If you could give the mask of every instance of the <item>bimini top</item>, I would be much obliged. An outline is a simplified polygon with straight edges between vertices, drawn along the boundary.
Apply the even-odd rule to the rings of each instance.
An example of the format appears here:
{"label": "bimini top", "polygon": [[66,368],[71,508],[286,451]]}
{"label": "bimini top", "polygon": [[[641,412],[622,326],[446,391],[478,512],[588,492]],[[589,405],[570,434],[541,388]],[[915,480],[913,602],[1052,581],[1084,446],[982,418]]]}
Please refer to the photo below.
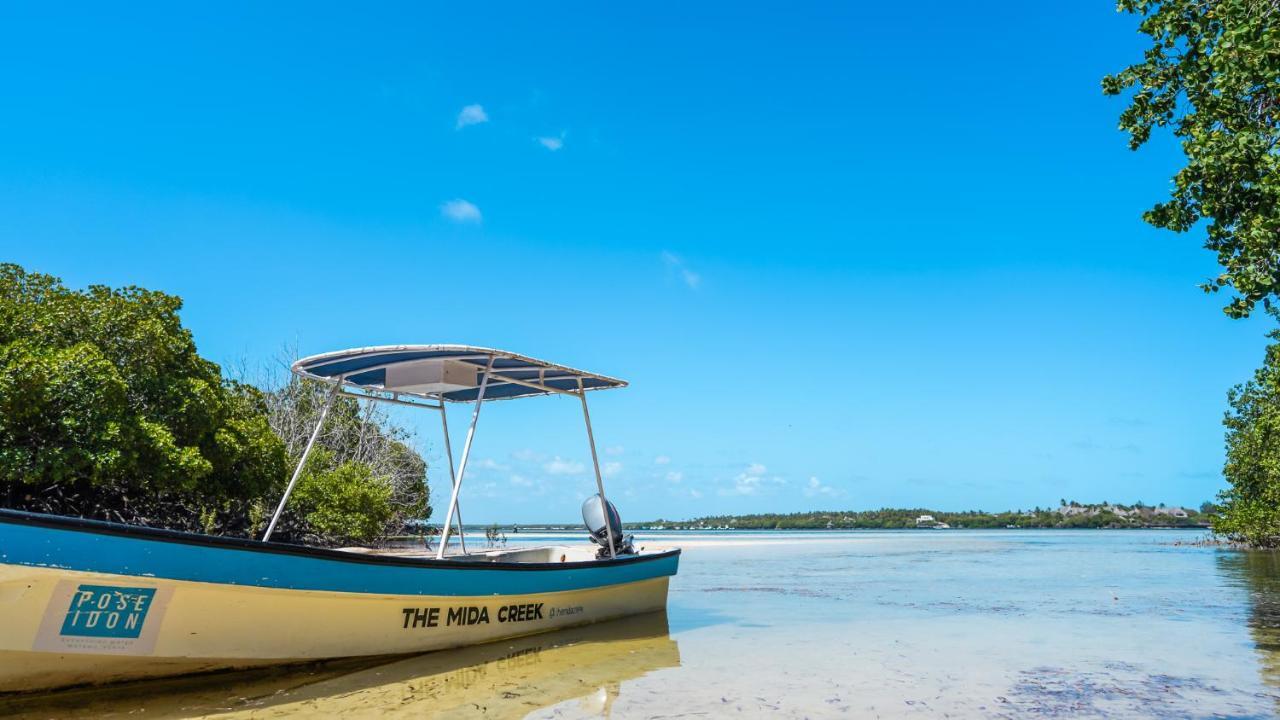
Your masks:
{"label": "bimini top", "polygon": [[336,382],[370,391],[458,402],[474,401],[478,396],[485,372],[489,368],[484,401],[550,394],[577,393],[579,389],[594,390],[625,387],[627,382],[499,350],[461,345],[398,345],[361,348],[327,353],[301,359],[292,364],[292,371],[300,376],[331,383]]}

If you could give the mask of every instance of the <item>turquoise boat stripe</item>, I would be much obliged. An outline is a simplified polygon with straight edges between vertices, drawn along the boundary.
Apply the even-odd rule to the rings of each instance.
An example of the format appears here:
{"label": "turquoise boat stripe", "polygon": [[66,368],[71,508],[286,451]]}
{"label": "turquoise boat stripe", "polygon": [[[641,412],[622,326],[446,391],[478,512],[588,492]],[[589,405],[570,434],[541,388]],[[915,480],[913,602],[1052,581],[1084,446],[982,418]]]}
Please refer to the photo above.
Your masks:
{"label": "turquoise boat stripe", "polygon": [[483,567],[452,568],[436,565],[385,564],[255,550],[14,523],[0,522],[0,563],[153,578],[285,589],[399,595],[466,596],[533,594],[577,590],[675,575],[678,566],[678,552],[640,561],[595,564],[585,567],[545,565],[534,569],[487,568]]}

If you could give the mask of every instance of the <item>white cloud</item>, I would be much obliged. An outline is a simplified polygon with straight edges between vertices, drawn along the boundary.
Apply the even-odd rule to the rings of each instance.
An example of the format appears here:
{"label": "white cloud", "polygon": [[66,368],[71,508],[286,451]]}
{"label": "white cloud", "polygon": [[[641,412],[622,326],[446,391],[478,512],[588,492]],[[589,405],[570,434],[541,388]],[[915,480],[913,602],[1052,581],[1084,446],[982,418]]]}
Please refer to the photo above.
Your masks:
{"label": "white cloud", "polygon": [[541,136],[536,138],[537,142],[549,151],[554,152],[563,149],[566,133],[562,131],[558,136]]}
{"label": "white cloud", "polygon": [[537,477],[531,477],[520,474],[513,474],[509,476],[509,482],[511,487],[517,488],[519,493],[523,496],[542,496],[548,494],[549,490],[548,486],[549,482],[545,478]]}
{"label": "white cloud", "polygon": [[687,287],[696,290],[700,286],[701,280],[701,276],[689,268],[681,258],[673,253],[664,250],[660,255],[669,272],[674,274],[682,280]]}
{"label": "white cloud", "polygon": [[563,459],[557,456],[550,461],[543,465],[543,469],[549,474],[554,475],[574,475],[581,474],[584,470],[584,466],[581,462]]}
{"label": "white cloud", "polygon": [[823,496],[832,497],[838,497],[843,495],[844,491],[822,483],[817,477],[810,477],[806,486],[803,490],[803,494],[807,497]]}
{"label": "white cloud", "polygon": [[459,113],[456,120],[456,129],[459,130],[465,127],[489,122],[489,118],[483,107],[479,104],[472,104],[464,107]]}
{"label": "white cloud", "polygon": [[613,456],[618,456],[624,454],[625,450],[624,446],[618,445],[607,447],[605,449],[605,454]]}
{"label": "white cloud", "polygon": [[480,223],[482,220],[482,214],[478,207],[470,202],[459,198],[444,203],[441,207],[441,211],[443,216],[455,222],[462,223]]}
{"label": "white cloud", "polygon": [[611,477],[616,475],[621,472],[623,468],[623,463],[614,461],[616,462],[607,462],[602,465],[601,470],[602,474],[607,477]]}
{"label": "white cloud", "polygon": [[759,491],[759,478],[740,475],[735,479],[733,488],[722,489],[719,494],[724,495],[742,495],[747,496],[756,495]]}
{"label": "white cloud", "polygon": [[757,475],[752,475],[745,472],[739,474],[734,478],[732,487],[720,491],[720,495],[756,495],[759,491],[761,486],[762,478]]}
{"label": "white cloud", "polygon": [[525,448],[511,452],[511,457],[522,462],[539,462],[543,460],[545,456],[529,448]]}
{"label": "white cloud", "polygon": [[671,457],[664,455],[660,455],[654,458],[654,464],[661,465],[668,465],[671,461]]}
{"label": "white cloud", "polygon": [[679,471],[669,471],[666,475],[666,480],[672,483],[678,483],[682,482],[683,478],[683,473]]}
{"label": "white cloud", "polygon": [[490,458],[483,458],[475,461],[475,467],[486,470],[503,470],[510,469],[508,465],[500,463]]}
{"label": "white cloud", "polygon": [[[496,483],[492,482],[478,484],[473,490],[480,496],[486,498],[495,498],[500,496]],[[470,488],[468,492],[473,492]]]}
{"label": "white cloud", "polygon": [[690,496],[695,499],[703,498],[703,493],[695,489],[690,489]]}
{"label": "white cloud", "polygon": [[735,477],[731,488],[722,488],[718,493],[722,495],[757,495],[766,484],[786,484],[786,480],[779,476],[768,476],[766,467],[762,464],[753,462],[742,472]]}

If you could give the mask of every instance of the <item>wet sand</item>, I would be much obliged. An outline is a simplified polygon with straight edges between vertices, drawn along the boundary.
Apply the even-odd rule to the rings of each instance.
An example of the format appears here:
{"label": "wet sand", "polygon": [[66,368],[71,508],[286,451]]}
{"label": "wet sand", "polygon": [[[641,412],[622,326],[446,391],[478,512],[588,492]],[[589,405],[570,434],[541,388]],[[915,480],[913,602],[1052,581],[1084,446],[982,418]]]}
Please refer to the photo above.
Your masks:
{"label": "wet sand", "polygon": [[475,648],[419,656],[149,683],[0,702],[0,713],[28,717],[197,717],[260,718],[315,715],[513,718],[898,717],[1082,718],[1274,717],[1280,707],[1280,567],[1274,556],[1176,544],[1195,536],[1178,531],[959,531],[665,536],[644,541],[687,548],[667,613]]}

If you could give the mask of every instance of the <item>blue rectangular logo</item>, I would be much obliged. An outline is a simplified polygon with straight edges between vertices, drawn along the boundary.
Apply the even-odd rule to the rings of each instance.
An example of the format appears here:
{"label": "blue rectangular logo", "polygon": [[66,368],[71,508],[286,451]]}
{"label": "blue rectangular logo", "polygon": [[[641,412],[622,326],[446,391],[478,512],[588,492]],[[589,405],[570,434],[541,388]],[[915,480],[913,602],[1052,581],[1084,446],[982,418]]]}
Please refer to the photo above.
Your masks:
{"label": "blue rectangular logo", "polygon": [[62,636],[72,636],[112,638],[138,638],[155,595],[155,588],[141,588],[89,585],[80,585],[73,595],[61,631]]}

